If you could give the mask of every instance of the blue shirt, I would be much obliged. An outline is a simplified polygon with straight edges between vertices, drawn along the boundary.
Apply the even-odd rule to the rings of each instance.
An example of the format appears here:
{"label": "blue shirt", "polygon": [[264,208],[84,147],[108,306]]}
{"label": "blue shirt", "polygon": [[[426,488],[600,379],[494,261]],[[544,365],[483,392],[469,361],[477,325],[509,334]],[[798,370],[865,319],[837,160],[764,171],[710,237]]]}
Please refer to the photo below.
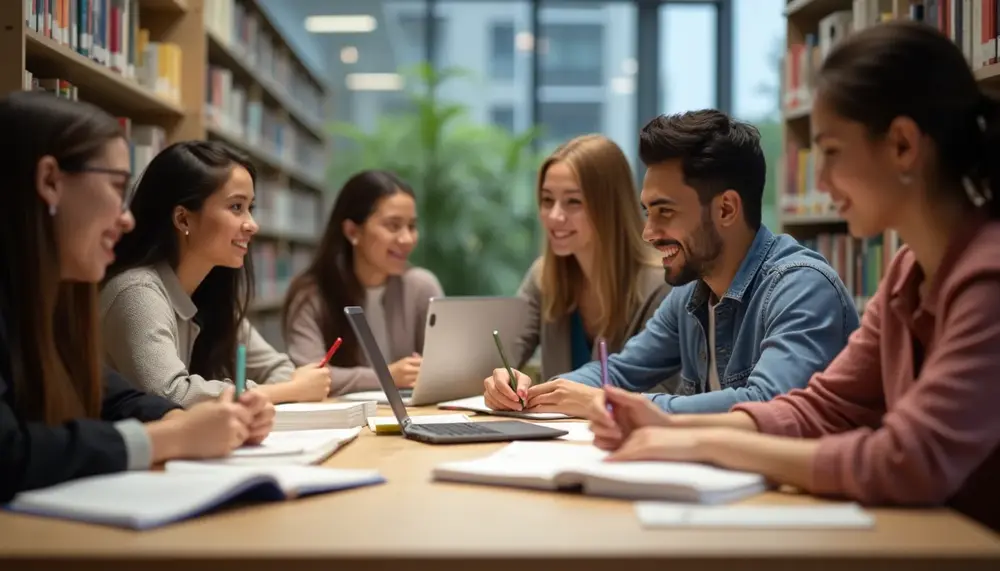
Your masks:
{"label": "blue shirt", "polygon": [[579,368],[591,361],[592,351],[592,345],[588,338],[585,330],[580,312],[577,310],[572,313],[570,317],[570,335],[571,357],[571,366],[575,368]]}
{"label": "blue shirt", "polygon": [[[632,392],[646,391],[680,371],[680,381],[676,394],[646,395],[665,411],[675,413],[702,413],[725,412],[739,402],[766,401],[795,388],[803,388],[814,372],[823,370],[845,346],[850,334],[859,326],[859,314],[845,285],[823,257],[786,235],[775,235],[762,225],[728,290],[715,308],[716,342],[716,362],[721,390],[708,391],[708,311],[709,287],[701,280],[673,288],[641,332],[628,341],[621,352],[608,357],[609,383]],[[599,363],[592,362],[561,377],[595,387],[601,386]]]}

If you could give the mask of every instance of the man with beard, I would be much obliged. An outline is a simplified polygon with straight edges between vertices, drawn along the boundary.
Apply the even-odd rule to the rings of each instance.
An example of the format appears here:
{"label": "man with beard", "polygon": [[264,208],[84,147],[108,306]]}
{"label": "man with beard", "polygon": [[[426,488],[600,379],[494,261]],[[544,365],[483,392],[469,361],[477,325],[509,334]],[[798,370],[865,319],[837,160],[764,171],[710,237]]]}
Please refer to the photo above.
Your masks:
{"label": "man with beard", "polygon": [[[859,326],[859,316],[847,288],[823,257],[786,235],[775,235],[760,223],[766,168],[757,129],[712,109],[656,118],[644,127],[640,136],[640,156],[647,169],[640,198],[647,215],[643,237],[662,253],[666,282],[674,287],[641,333],[629,340],[620,353],[608,357],[608,384],[634,392],[648,391],[680,371],[680,383],[668,393],[647,395],[663,410],[674,413],[723,413],[739,402],[768,400],[791,389],[804,387],[814,372],[823,370],[844,347],[850,334]],[[498,369],[486,386],[485,400],[491,408],[565,413],[585,418],[602,384],[600,362],[593,362],[553,380],[530,387],[530,378],[517,371],[517,394],[511,389],[505,369]]]}

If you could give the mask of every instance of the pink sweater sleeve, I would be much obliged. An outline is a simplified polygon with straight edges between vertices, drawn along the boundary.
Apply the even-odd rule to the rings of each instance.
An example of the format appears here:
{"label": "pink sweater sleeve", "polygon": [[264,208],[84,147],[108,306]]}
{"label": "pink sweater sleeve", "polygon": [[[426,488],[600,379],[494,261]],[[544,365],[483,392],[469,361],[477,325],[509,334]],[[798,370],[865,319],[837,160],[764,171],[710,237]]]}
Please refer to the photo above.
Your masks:
{"label": "pink sweater sleeve", "polygon": [[766,402],[751,402],[738,404],[731,410],[745,412],[753,418],[759,431],[766,434],[805,438],[817,438],[850,430],[860,426],[873,427],[878,425],[885,408],[881,379],[879,343],[884,299],[881,288],[867,305],[860,328],[851,334],[846,346],[823,372],[814,374],[806,388],[793,390]]}
{"label": "pink sweater sleeve", "polygon": [[997,275],[981,274],[966,281],[950,295],[937,325],[940,334],[914,385],[884,417],[879,429],[860,429],[822,439],[816,457],[811,491],[820,494],[844,495],[866,503],[923,504],[941,504],[955,493],[967,478],[1000,444],[1000,415],[996,412],[1000,397],[1000,360],[997,355],[1000,344],[1000,280]]}

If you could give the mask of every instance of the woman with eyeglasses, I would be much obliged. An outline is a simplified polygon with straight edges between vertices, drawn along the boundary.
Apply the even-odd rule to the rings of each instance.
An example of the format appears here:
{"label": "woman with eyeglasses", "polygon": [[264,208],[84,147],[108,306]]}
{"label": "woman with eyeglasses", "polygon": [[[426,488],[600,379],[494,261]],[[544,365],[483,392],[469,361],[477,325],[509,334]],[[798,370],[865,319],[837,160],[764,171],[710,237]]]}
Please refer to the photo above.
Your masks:
{"label": "woman with eyeglasses", "polygon": [[430,298],[444,294],[436,277],[426,269],[410,266],[406,260],[417,244],[417,212],[413,191],[404,181],[388,171],[368,170],[356,174],[345,183],[337,197],[317,253],[309,268],[294,280],[286,297],[283,320],[285,335],[291,357],[297,364],[318,361],[339,336],[345,343],[330,361],[334,394],[379,389],[378,380],[363,355],[343,312],[345,306],[363,306],[378,344],[387,361],[395,384],[402,388],[413,387],[420,369],[424,330]]}
{"label": "woman with eyeglasses", "polygon": [[246,345],[246,387],[255,389],[274,403],[323,400],[329,393],[330,375],[315,362],[296,369],[291,360],[268,344],[246,318],[248,305],[253,294],[253,273],[248,249],[258,227],[252,216],[257,171],[247,158],[218,142],[188,141],[170,145],[152,160],[139,181],[132,209],[137,223],[136,231],[124,237],[115,249],[115,260],[101,294],[101,314],[108,362],[140,387],[184,406],[215,398],[234,382],[237,346]]}
{"label": "woman with eyeglasses", "polygon": [[135,225],[128,205],[129,150],[118,122],[92,105],[57,98],[44,92],[15,92],[0,101],[0,151],[5,204],[0,211],[0,359],[0,504],[21,492],[91,475],[141,469],[170,459],[221,457],[244,443],[259,443],[272,429],[274,408],[260,393],[251,390],[235,402],[231,391],[186,411],[166,399],[136,391],[118,374],[102,367],[95,289],[111,260],[115,243]]}

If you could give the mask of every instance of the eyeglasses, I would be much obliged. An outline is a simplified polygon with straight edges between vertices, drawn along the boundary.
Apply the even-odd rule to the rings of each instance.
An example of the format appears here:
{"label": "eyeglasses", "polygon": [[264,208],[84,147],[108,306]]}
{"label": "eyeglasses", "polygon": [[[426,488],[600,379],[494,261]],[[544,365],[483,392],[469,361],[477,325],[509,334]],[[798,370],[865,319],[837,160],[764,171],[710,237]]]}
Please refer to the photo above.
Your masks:
{"label": "eyeglasses", "polygon": [[136,192],[138,184],[133,184],[131,180],[133,174],[129,171],[101,167],[83,166],[76,168],[63,170],[67,172],[78,173],[93,173],[114,175],[123,177],[124,181],[122,195],[122,211],[124,212],[128,210]]}

